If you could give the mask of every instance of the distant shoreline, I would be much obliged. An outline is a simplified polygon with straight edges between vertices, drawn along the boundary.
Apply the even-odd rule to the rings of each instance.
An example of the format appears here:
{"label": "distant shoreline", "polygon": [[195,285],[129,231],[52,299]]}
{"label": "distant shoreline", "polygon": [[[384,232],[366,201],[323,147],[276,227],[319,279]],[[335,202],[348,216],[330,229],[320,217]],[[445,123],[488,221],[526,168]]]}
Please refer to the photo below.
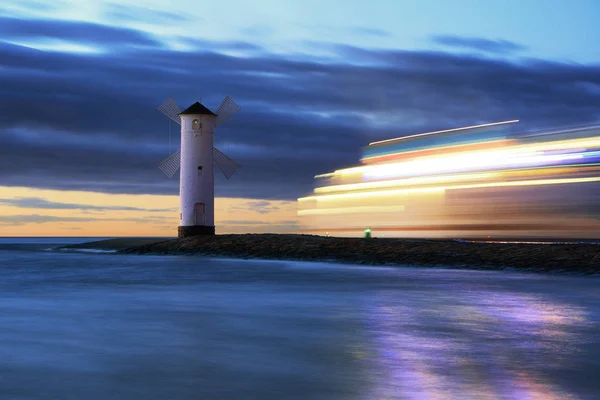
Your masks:
{"label": "distant shoreline", "polygon": [[67,246],[63,249],[95,249],[116,250],[121,254],[194,255],[255,259],[335,262],[367,265],[447,267],[480,270],[516,270],[536,272],[558,272],[584,274],[600,274],[600,246],[596,244],[581,243],[573,244],[497,243],[445,240],[375,238],[371,239],[326,237],[321,236],[282,234],[233,234],[231,235],[199,236],[181,239],[153,238],[118,238]]}
{"label": "distant shoreline", "polygon": [[133,248],[138,246],[149,245],[170,240],[175,240],[174,238],[162,237],[116,237],[110,239],[96,240],[82,243],[66,245],[59,248],[64,249],[81,249],[114,250],[122,250],[128,248]]}

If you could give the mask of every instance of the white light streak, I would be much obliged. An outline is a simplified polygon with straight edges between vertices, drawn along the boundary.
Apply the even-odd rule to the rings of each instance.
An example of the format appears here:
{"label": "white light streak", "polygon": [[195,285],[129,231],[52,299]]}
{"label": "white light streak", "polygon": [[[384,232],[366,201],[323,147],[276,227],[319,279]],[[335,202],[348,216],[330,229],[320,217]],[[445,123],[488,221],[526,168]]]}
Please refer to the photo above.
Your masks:
{"label": "white light streak", "polygon": [[412,138],[443,133],[451,132],[470,129],[485,127],[507,124],[519,122],[519,120],[509,120],[511,121],[506,121],[477,125],[451,129],[431,132],[423,133],[402,137],[393,138],[369,143],[369,146],[385,143],[404,140]]}

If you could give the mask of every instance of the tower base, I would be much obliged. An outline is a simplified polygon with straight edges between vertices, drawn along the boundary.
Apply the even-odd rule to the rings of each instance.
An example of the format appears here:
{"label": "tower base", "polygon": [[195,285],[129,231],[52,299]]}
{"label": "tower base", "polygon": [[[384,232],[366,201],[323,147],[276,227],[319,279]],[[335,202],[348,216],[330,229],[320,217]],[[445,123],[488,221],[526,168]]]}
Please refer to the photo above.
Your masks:
{"label": "tower base", "polygon": [[194,226],[178,226],[178,238],[191,237],[189,236],[211,235],[215,235],[215,226],[203,226],[198,225]]}

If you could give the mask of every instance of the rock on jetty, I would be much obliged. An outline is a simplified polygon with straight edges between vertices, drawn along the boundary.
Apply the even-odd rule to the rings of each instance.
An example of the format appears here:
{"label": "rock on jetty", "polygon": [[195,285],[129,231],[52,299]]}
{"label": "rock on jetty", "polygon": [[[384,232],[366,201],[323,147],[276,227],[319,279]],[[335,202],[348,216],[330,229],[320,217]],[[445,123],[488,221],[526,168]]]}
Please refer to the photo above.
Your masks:
{"label": "rock on jetty", "polygon": [[515,269],[542,272],[556,271],[589,274],[600,273],[600,246],[593,244],[545,244],[474,242],[450,240],[434,240],[379,238],[368,239],[358,238],[342,238],[305,235],[277,234],[235,234],[230,235],[200,236],[161,241],[119,250],[120,253],[139,254],[198,255],[243,258],[338,262],[374,265],[414,265],[451,267],[488,270]]}

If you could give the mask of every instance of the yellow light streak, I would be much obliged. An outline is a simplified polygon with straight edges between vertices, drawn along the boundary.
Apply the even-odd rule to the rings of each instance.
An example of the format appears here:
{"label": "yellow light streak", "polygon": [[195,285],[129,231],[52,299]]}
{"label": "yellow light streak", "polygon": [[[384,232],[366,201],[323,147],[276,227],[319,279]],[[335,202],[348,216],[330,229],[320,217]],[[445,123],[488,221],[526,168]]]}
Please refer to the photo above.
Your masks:
{"label": "yellow light streak", "polygon": [[318,200],[316,201],[327,200],[332,200],[344,198],[361,197],[371,197],[385,195],[391,195],[409,193],[444,193],[446,188],[434,187],[427,187],[423,188],[404,189],[370,192],[349,193],[341,194],[335,194],[314,196],[310,196],[298,199],[299,201]]}
{"label": "yellow light streak", "polygon": [[400,137],[378,141],[369,143],[369,146],[395,141],[399,141],[412,138],[442,133],[451,132],[469,129],[484,127],[494,126],[519,122],[519,120],[510,120],[506,121],[491,123],[477,125],[450,129],[431,132],[417,134],[409,136],[404,137]]}
{"label": "yellow light streak", "polygon": [[337,208],[317,209],[299,210],[297,215],[318,215],[335,214],[358,213],[388,212],[400,212],[405,210],[405,206],[358,206],[356,207],[343,207]]}
{"label": "yellow light streak", "polygon": [[488,179],[500,177],[500,173],[473,173],[475,174],[449,175],[442,176],[420,177],[381,181],[327,186],[314,189],[315,193],[325,193],[345,190],[349,191],[376,188],[391,187],[401,185],[415,185],[436,183],[461,181],[465,180]]}
{"label": "yellow light streak", "polygon": [[515,146],[518,147],[537,147],[539,151],[547,150],[576,149],[579,147],[585,148],[590,147],[596,147],[600,146],[600,138],[596,137],[592,139],[587,138],[581,139],[574,139],[558,141],[548,142],[544,142],[537,144]]}
{"label": "yellow light streak", "polygon": [[360,197],[392,196],[397,194],[420,193],[425,193],[444,192],[448,190],[469,189],[477,188],[500,187],[531,186],[545,185],[577,183],[596,182],[600,181],[600,177],[591,177],[587,178],[573,178],[549,179],[522,181],[502,182],[485,183],[479,184],[461,185],[427,188],[419,188],[403,189],[368,192],[351,193],[310,196],[298,199],[300,201],[314,200],[321,201]]}
{"label": "yellow light streak", "polygon": [[314,176],[314,178],[322,178],[335,176],[335,173],[324,173],[326,174],[322,174]]}

